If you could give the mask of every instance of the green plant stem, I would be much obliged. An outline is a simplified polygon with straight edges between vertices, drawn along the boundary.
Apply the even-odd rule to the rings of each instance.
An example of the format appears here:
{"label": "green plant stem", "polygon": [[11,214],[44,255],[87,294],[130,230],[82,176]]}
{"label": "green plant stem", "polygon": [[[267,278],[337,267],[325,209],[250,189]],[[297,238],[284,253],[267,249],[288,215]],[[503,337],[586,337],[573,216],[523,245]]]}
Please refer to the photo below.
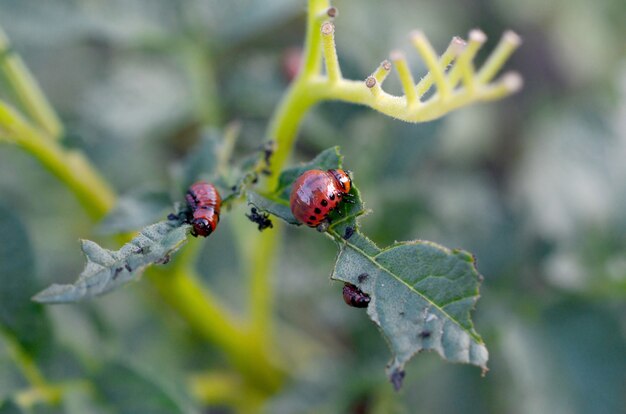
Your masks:
{"label": "green plant stem", "polygon": [[220,107],[216,98],[218,96],[217,89],[217,82],[215,78],[215,73],[210,56],[210,52],[196,43],[189,46],[185,46],[183,50],[185,67],[190,81],[192,98],[194,103],[193,107],[196,113],[196,117],[199,122],[204,125],[219,126],[222,122]]}
{"label": "green plant stem", "polygon": [[0,331],[8,349],[10,355],[24,377],[31,386],[32,392],[36,394],[38,399],[50,404],[54,405],[60,402],[62,394],[57,388],[49,384],[33,359],[13,337]]}
{"label": "green plant stem", "polygon": [[19,113],[9,106],[0,101],[0,128],[10,139],[36,158],[45,168],[67,186],[74,194],[91,217],[98,220],[111,209],[115,202],[115,195],[109,186],[80,152],[64,149],[58,141],[52,140],[42,131],[30,125]]}
{"label": "green plant stem", "polygon": [[228,356],[230,361],[256,388],[270,392],[276,391],[282,382],[282,373],[273,362],[268,359],[263,347],[251,340],[251,336],[218,305],[216,298],[212,297],[200,284],[194,270],[186,264],[170,269],[153,269],[147,274],[150,280],[162,297],[189,325],[194,331],[204,339],[215,344]]}
{"label": "green plant stem", "polygon": [[30,118],[53,139],[59,139],[63,132],[62,124],[35,80],[21,58],[17,54],[12,51],[9,41],[4,31],[0,28],[0,68],[20,103]]}

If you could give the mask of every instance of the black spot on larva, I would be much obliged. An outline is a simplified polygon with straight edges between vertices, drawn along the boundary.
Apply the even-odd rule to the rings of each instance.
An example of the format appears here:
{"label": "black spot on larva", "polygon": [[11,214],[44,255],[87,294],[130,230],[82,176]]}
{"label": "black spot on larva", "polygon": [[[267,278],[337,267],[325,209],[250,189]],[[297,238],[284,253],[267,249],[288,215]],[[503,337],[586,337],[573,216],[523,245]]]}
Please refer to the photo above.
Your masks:
{"label": "black spot on larva", "polygon": [[337,196],[339,198],[343,197],[342,196],[342,193],[338,193]]}
{"label": "black spot on larva", "polygon": [[312,221],[315,221],[316,220],[316,216],[313,215],[308,218]]}
{"label": "black spot on larva", "polygon": [[358,274],[357,279],[359,283],[363,283],[367,279],[369,275],[367,273],[363,273],[359,275]]}
{"label": "black spot on larva", "polygon": [[421,331],[418,335],[421,339],[426,339],[430,337],[431,336],[431,332],[427,330],[423,330],[425,331]]}
{"label": "black spot on larva", "polygon": [[132,272],[132,270],[129,264],[127,262],[124,266],[125,268],[128,272]]}
{"label": "black spot on larva", "polygon": [[316,214],[321,214],[321,210],[319,208],[315,208],[314,211]]}
{"label": "black spot on larva", "polygon": [[177,220],[178,218],[178,216],[172,213],[170,213],[167,217],[168,220]]}
{"label": "black spot on larva", "polygon": [[329,196],[330,200],[335,200],[335,194],[332,194]]}
{"label": "black spot on larva", "polygon": [[324,200],[321,201],[321,205],[324,207],[326,207],[328,205],[328,201],[324,199]]}

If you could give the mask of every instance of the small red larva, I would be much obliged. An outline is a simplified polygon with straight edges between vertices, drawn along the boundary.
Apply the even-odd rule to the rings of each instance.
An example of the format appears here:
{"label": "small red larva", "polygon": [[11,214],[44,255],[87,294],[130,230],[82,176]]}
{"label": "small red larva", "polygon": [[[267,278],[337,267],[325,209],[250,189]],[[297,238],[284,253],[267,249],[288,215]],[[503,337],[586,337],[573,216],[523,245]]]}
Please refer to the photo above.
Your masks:
{"label": "small red larva", "polygon": [[344,302],[350,306],[360,308],[364,308],[368,307],[370,301],[370,297],[365,293],[355,286],[349,283],[345,283],[343,290],[343,296]]}
{"label": "small red larva", "polygon": [[185,197],[188,205],[191,211],[190,218],[190,223],[193,227],[191,234],[195,236],[201,236],[206,237],[212,233],[216,229],[219,219],[220,209],[222,200],[214,185],[209,183],[200,181],[193,184],[187,192]]}
{"label": "small red larva", "polygon": [[309,170],[300,175],[293,185],[290,197],[290,207],[294,216],[298,221],[311,227],[316,227],[322,223],[327,217],[330,212],[337,207],[342,198],[349,193],[351,186],[351,180],[348,174],[344,170],[338,169],[331,169],[326,171],[320,170]]}

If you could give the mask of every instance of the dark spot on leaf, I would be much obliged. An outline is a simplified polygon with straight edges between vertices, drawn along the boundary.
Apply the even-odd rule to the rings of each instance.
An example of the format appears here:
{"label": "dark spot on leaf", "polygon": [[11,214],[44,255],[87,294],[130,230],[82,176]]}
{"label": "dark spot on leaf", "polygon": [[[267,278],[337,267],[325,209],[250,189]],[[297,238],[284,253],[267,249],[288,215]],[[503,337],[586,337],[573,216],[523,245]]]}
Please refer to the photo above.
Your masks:
{"label": "dark spot on leaf", "polygon": [[170,255],[165,255],[165,256],[155,261],[156,264],[164,264],[162,265],[169,263],[170,259],[171,259]]}
{"label": "dark spot on leaf", "polygon": [[346,241],[347,240],[350,238],[351,238],[355,231],[354,227],[350,226],[346,227],[343,237]]}
{"label": "dark spot on leaf", "polygon": [[114,273],[113,277],[114,281],[119,275],[123,269],[123,267],[118,267],[120,268],[116,268]]}
{"label": "dark spot on leaf", "polygon": [[395,391],[399,391],[402,386],[403,380],[405,376],[405,371],[401,370],[395,370],[391,375],[390,380],[393,385]]}
{"label": "dark spot on leaf", "polygon": [[237,186],[232,186],[231,189],[231,191],[235,192],[236,190],[237,192]]}
{"label": "dark spot on leaf", "polygon": [[363,283],[368,277],[369,276],[368,273],[363,273],[359,275],[358,274],[357,279],[359,283]]}

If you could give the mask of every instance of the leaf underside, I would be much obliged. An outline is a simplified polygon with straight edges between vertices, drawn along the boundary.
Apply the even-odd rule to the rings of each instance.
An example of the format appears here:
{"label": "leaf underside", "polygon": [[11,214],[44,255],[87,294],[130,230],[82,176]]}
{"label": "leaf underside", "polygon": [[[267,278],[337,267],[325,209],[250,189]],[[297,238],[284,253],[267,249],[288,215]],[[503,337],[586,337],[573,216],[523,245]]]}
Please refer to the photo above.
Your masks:
{"label": "leaf underside", "polygon": [[144,228],[141,233],[116,251],[104,249],[93,241],[81,240],[81,247],[87,259],[87,264],[76,282],[72,284],[54,284],[33,297],[35,301],[45,303],[61,303],[74,302],[101,295],[139,278],[144,269],[150,265],[167,263],[171,254],[180,248],[186,241],[190,226],[176,221],[163,221]]}
{"label": "leaf underside", "polygon": [[[396,389],[400,388],[404,374],[404,365],[416,354],[424,350],[434,350],[448,361],[473,364],[481,368],[484,373],[487,369],[488,351],[481,338],[474,329],[470,315],[479,297],[479,286],[482,280],[476,268],[473,255],[461,250],[452,250],[428,241],[415,241],[403,242],[381,249],[359,231],[357,219],[367,212],[354,182],[350,192],[353,203],[341,203],[339,209],[330,215],[331,223],[326,234],[338,243],[340,249],[331,278],[354,285],[371,298],[366,312],[382,332],[394,356],[386,369],[390,379]],[[320,169],[341,168],[342,158],[336,146],[323,152],[312,161],[297,168],[286,170],[280,177],[278,188],[271,194],[249,193],[248,200],[258,208],[277,216],[291,224],[297,224],[289,208],[289,197],[292,185],[299,175],[310,169]]]}

